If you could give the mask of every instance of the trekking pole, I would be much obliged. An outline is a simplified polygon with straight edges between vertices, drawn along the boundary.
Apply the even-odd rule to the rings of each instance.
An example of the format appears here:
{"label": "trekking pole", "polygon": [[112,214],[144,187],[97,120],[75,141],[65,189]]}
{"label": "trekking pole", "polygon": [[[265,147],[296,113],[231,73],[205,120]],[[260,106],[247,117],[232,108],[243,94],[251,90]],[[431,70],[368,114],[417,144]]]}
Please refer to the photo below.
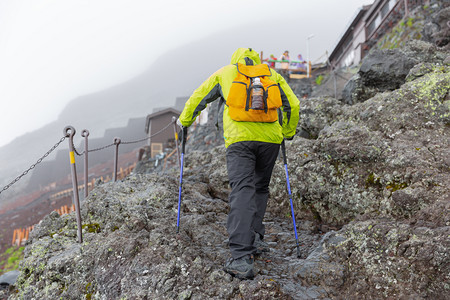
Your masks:
{"label": "trekking pole", "polygon": [[290,201],[290,204],[292,217],[294,229],[296,242],[297,248],[297,257],[299,258],[300,256],[300,252],[298,238],[296,224],[294,211],[293,204],[292,195],[291,191],[289,178],[287,164],[286,150],[285,145],[285,141],[283,140],[281,144],[281,146],[283,157],[285,169],[287,183],[287,187]]}
{"label": "trekking pole", "polygon": [[187,134],[187,127],[182,127],[182,142],[181,149],[180,168],[180,175],[179,190],[178,205],[177,224],[177,231],[175,232],[179,233],[180,219],[181,200],[182,190],[182,180],[183,172],[184,158],[185,146]]}

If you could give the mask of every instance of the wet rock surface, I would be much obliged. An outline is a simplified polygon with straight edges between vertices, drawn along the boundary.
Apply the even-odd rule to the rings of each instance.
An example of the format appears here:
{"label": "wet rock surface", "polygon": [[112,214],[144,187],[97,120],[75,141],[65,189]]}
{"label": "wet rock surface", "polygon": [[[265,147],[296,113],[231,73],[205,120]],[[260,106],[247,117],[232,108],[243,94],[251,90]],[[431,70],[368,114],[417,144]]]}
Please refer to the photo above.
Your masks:
{"label": "wet rock surface", "polygon": [[422,44],[437,61],[419,62],[411,67],[399,87],[378,93],[362,102],[349,106],[330,96],[302,99],[297,138],[287,143],[288,165],[300,244],[300,259],[297,255],[284,167],[281,159],[276,163],[271,183],[269,205],[265,220],[267,234],[265,238],[272,250],[256,259],[257,274],[254,280],[240,281],[225,273],[222,267],[229,254],[225,224],[228,211],[227,199],[229,190],[224,147],[211,145],[207,150],[186,147],[180,227],[176,233],[179,173],[178,169],[168,169],[164,173],[134,174],[119,182],[103,184],[95,188],[82,204],[83,242],[78,245],[75,215],[50,214],[33,230],[20,268],[21,273],[9,299],[122,299],[445,299],[450,292],[450,188],[450,97],[450,66],[445,61],[450,54],[431,45]]}
{"label": "wet rock surface", "polygon": [[442,9],[438,9],[438,5],[434,3],[431,7],[431,11],[436,10],[436,12],[429,15],[426,21],[426,23],[422,32],[423,36],[423,40],[434,44],[441,47],[445,47],[449,51],[450,33],[450,26],[448,22],[450,18],[450,7],[448,3],[442,5]]}
{"label": "wet rock surface", "polygon": [[[435,68],[442,64],[442,63],[448,55],[448,51],[426,42],[418,40],[413,40],[407,43],[405,47],[395,49],[381,50],[375,49],[368,54],[363,60],[360,68],[357,74],[350,79],[344,87],[342,94],[343,102],[350,105],[367,100],[373,97],[378,93],[395,90],[405,83],[407,78],[410,74],[410,71],[417,72],[417,68],[412,71],[413,67],[419,64],[426,65],[427,68]],[[420,72],[427,72],[423,70]]]}
{"label": "wet rock surface", "polygon": [[[226,200],[211,197],[209,183],[206,176],[202,176],[192,170],[186,172],[179,234],[176,233],[177,190],[178,184],[175,176],[161,176],[157,174],[131,176],[122,182],[104,184],[95,189],[83,205],[82,211],[84,240],[82,244],[76,244],[76,223],[73,214],[60,217],[56,212],[48,215],[33,233],[22,267],[22,273],[17,283],[20,290],[14,297],[30,299],[39,295],[48,299],[62,298],[67,299],[79,299],[86,296],[101,299],[118,299],[125,297],[132,299],[215,299],[264,298],[291,299],[294,294],[306,299],[313,299],[318,295],[327,296],[326,291],[318,286],[311,285],[305,286],[293,279],[296,272],[290,269],[291,263],[302,260],[296,257],[295,240],[290,219],[274,216],[269,213],[266,219],[267,232],[266,240],[273,250],[256,259],[257,277],[252,281],[240,281],[221,271],[228,254],[225,224],[228,209]],[[319,243],[320,235],[311,233],[311,222],[304,222],[299,227],[302,254],[305,258]]]}

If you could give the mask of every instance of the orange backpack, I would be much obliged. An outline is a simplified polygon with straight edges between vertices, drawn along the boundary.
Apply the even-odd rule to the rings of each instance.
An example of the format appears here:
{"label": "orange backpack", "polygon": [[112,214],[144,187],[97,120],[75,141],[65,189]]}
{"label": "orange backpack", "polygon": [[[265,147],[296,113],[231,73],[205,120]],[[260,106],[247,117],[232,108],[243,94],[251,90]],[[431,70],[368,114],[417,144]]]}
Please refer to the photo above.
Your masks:
{"label": "orange backpack", "polygon": [[[278,116],[277,109],[282,106],[281,94],[278,84],[269,78],[272,74],[270,69],[266,64],[252,65],[246,65],[237,63],[236,65],[238,72],[237,76],[232,83],[226,103],[228,107],[230,118],[236,121],[263,122],[274,122],[278,120]],[[260,78],[264,90],[263,94],[264,108],[263,110],[258,110],[252,109],[251,98],[251,94],[252,88],[251,83],[251,79],[256,77]]]}

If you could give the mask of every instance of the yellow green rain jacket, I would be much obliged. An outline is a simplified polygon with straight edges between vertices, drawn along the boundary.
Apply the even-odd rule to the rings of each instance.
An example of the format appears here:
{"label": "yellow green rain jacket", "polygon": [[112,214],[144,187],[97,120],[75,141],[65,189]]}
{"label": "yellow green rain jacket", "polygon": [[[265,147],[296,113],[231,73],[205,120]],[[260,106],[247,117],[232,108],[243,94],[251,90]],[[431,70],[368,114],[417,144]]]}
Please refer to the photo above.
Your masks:
{"label": "yellow green rain jacket", "polygon": [[236,63],[246,64],[245,58],[251,59],[255,65],[261,63],[258,53],[252,49],[246,48],[239,48],[232,56],[230,65],[224,66],[213,74],[195,90],[186,103],[184,109],[179,118],[182,125],[186,127],[190,126],[203,109],[205,109],[208,104],[221,97],[225,100],[223,116],[223,125],[225,144],[226,147],[234,143],[242,141],[257,141],[280,144],[284,138],[289,138],[295,135],[297,124],[299,120],[299,101],[298,99],[282,76],[272,69],[270,79],[279,84],[282,101],[282,105],[281,110],[283,114],[282,123],[282,127],[277,120],[273,123],[253,122],[241,122],[232,120],[229,115],[226,101],[233,81],[237,75],[237,70]]}

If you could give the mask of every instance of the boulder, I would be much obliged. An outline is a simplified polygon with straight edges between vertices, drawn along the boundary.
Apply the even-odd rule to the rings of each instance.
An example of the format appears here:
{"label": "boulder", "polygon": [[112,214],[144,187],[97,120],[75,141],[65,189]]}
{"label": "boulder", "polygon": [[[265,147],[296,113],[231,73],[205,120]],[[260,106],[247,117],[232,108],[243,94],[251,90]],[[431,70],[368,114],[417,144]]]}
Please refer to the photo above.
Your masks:
{"label": "boulder", "polygon": [[13,270],[3,274],[4,275],[0,275],[0,286],[4,287],[5,286],[14,285],[18,276],[21,273],[17,270]]}
{"label": "boulder", "polygon": [[396,90],[413,76],[428,73],[432,70],[437,69],[441,66],[448,55],[446,51],[426,42],[417,40],[413,40],[406,43],[406,47],[389,50],[381,50],[375,49],[368,54],[363,60],[360,69],[357,74],[350,79],[346,84],[343,90],[342,97],[342,102],[349,104],[353,104],[366,101],[379,93]]}

